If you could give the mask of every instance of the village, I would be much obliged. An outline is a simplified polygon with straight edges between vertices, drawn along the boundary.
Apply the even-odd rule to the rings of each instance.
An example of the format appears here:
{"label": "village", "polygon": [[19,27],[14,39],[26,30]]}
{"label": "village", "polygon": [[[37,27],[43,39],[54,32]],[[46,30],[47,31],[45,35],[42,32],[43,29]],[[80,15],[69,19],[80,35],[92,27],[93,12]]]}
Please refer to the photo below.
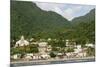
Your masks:
{"label": "village", "polygon": [[[55,48],[55,46],[53,47],[50,42],[55,41],[53,42],[58,42],[58,41],[57,39],[53,39],[49,38],[47,40],[43,39],[41,39],[38,41],[34,41],[34,38],[32,38],[28,41],[24,39],[24,36],[21,36],[20,40],[17,41],[13,48],[14,49],[16,50],[16,48],[20,49],[19,48],[26,50],[26,53],[25,51],[21,51],[21,49],[19,53],[18,52],[11,55],[11,60],[12,62],[17,61],[27,61],[42,60],[52,60],[59,59],[63,59],[67,60],[65,59],[76,58],[81,58],[90,57],[94,57],[94,55],[95,55],[93,51],[91,51],[91,47],[93,50],[95,47],[95,45],[91,43],[88,43],[84,45],[86,46],[82,47],[82,45],[78,44],[77,45],[75,41],[71,41],[66,39],[66,40],[62,40],[62,42],[64,41],[65,47],[61,47],[57,46]],[[37,48],[37,51],[37,52],[34,52],[35,51],[36,51],[36,50],[30,51],[32,52],[27,52],[26,48],[33,45],[34,46],[35,44],[35,47],[33,47],[34,48],[36,49]],[[33,48],[31,46],[31,50]],[[88,54],[89,52],[90,54],[90,55]],[[30,50],[29,48],[28,50]]]}

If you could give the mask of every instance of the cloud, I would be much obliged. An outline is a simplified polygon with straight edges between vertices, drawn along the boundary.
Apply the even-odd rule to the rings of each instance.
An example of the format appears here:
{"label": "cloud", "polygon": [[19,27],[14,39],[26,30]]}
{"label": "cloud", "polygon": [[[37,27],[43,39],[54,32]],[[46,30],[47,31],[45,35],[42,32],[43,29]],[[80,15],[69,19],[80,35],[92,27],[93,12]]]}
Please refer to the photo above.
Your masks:
{"label": "cloud", "polygon": [[72,6],[74,7],[70,7],[65,10],[64,9],[64,14],[66,14],[65,17],[70,20],[72,20],[75,16],[75,14],[79,12],[80,10],[81,12],[82,7],[80,6],[75,7],[77,6]]}
{"label": "cloud", "polygon": [[96,7],[92,5],[82,5],[72,4],[68,4],[54,3],[49,3],[39,2],[35,2],[37,6],[43,10],[48,11],[53,11],[61,15],[65,18],[69,20],[71,20],[76,17],[81,16],[87,13],[92,9]]}

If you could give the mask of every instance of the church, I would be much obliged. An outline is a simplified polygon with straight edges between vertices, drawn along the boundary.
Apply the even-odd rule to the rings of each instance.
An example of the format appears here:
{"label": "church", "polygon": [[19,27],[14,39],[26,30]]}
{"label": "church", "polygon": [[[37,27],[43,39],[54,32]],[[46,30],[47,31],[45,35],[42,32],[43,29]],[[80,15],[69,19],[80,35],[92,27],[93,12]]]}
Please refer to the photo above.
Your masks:
{"label": "church", "polygon": [[25,37],[23,36],[21,36],[20,40],[16,42],[15,47],[24,46],[30,45],[29,44],[29,42],[23,38]]}

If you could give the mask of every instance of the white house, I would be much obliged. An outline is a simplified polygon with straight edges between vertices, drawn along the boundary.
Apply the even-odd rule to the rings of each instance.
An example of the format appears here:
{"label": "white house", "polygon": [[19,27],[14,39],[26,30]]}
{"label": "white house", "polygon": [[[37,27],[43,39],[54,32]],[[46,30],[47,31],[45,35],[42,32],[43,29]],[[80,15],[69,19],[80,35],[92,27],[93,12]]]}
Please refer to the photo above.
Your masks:
{"label": "white house", "polygon": [[32,42],[29,44],[35,44],[35,45],[39,43],[40,42]]}
{"label": "white house", "polygon": [[66,54],[67,58],[72,58],[73,57],[75,53],[73,52],[69,52],[67,53]]}
{"label": "white house", "polygon": [[21,55],[22,54],[15,54],[10,57],[13,59],[19,59]]}
{"label": "white house", "polygon": [[81,52],[77,54],[76,57],[86,57],[87,53],[85,52]]}
{"label": "white house", "polygon": [[35,38],[31,38],[30,41],[33,41],[34,39]]}
{"label": "white house", "polygon": [[30,56],[28,55],[24,57],[25,60],[29,60],[33,59],[33,56]]}
{"label": "white house", "polygon": [[47,44],[49,43],[45,42],[42,42],[38,43],[39,47],[38,46],[39,52],[40,54],[44,54],[47,49]]}
{"label": "white house", "polygon": [[39,54],[34,54],[33,57],[34,60],[41,59],[41,55]]}
{"label": "white house", "polygon": [[43,54],[40,56],[44,59],[49,59],[50,57],[51,56],[47,54]]}
{"label": "white house", "polygon": [[70,45],[69,44],[69,40],[66,40],[66,46]]}
{"label": "white house", "polygon": [[74,49],[74,53],[80,53],[78,52],[82,51],[81,45],[76,45],[76,49]]}
{"label": "white house", "polygon": [[88,44],[85,45],[85,46],[94,48],[96,46],[94,44],[90,43]]}
{"label": "white house", "polygon": [[51,41],[51,38],[48,38],[47,41]]}
{"label": "white house", "polygon": [[51,45],[48,45],[47,47],[47,51],[50,52],[52,49]]}
{"label": "white house", "polygon": [[43,47],[47,46],[48,43],[46,42],[41,42],[37,44],[40,46],[38,47]]}

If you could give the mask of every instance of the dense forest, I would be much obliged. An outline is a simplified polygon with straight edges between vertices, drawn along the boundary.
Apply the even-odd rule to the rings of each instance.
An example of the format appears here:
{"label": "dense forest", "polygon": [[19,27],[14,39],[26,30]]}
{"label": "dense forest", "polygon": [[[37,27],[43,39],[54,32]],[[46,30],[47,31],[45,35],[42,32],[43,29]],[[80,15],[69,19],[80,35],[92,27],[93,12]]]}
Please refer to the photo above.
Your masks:
{"label": "dense forest", "polygon": [[89,43],[95,43],[95,9],[92,9],[90,12],[83,16],[75,18],[71,21],[68,21],[68,20],[64,18],[60,15],[55,12],[49,11],[44,11],[40,9],[40,8],[36,6],[36,4],[32,2],[16,1],[11,1],[11,41],[14,40],[15,40],[19,39],[21,35],[24,35],[26,39],[27,38],[33,38],[31,37],[39,39],[42,38],[50,38],[63,39],[67,39],[74,40],[78,43],[80,44],[84,44],[88,42]]}

